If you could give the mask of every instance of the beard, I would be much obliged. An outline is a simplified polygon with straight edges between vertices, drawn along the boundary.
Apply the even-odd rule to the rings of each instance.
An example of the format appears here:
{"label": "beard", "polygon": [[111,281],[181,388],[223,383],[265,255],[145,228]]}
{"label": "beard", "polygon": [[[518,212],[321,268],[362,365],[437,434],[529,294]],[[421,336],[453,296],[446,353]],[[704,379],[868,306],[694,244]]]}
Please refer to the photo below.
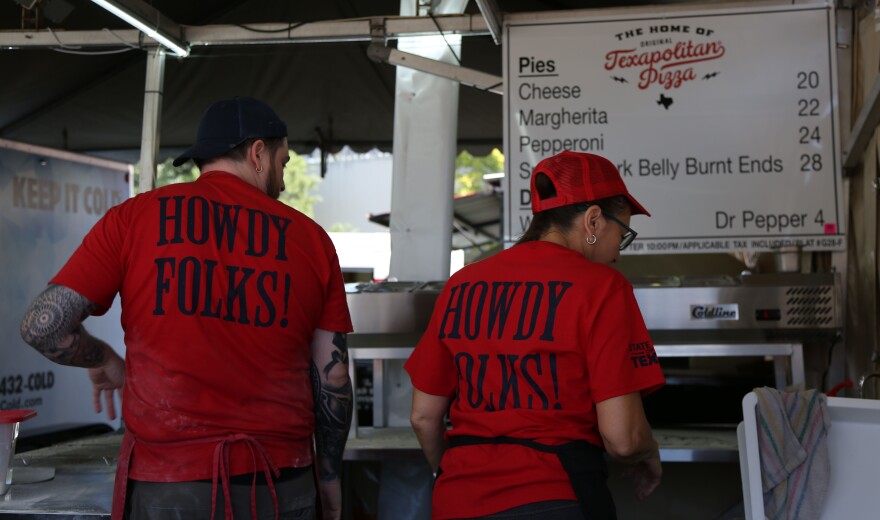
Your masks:
{"label": "beard", "polygon": [[284,185],[283,178],[279,173],[274,165],[269,168],[268,175],[267,186],[266,193],[272,198],[277,200],[285,187]]}

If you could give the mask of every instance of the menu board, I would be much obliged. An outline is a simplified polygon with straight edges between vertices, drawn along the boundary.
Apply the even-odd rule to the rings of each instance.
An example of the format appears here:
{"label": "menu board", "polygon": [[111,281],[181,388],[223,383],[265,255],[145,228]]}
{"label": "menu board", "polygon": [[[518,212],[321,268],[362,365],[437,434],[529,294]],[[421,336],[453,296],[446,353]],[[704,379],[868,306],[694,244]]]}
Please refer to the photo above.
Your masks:
{"label": "menu board", "polygon": [[640,235],[627,252],[637,254],[763,251],[796,244],[805,250],[844,250],[845,219],[839,151],[834,11],[829,5],[796,5],[672,12],[618,11],[595,15],[585,11],[559,19],[509,17],[505,22],[504,45],[506,190],[504,204],[504,240],[515,241],[531,220],[529,181],[531,170],[540,160],[564,150],[598,154],[615,162],[632,194],[650,211],[653,218],[634,216],[632,226]]}

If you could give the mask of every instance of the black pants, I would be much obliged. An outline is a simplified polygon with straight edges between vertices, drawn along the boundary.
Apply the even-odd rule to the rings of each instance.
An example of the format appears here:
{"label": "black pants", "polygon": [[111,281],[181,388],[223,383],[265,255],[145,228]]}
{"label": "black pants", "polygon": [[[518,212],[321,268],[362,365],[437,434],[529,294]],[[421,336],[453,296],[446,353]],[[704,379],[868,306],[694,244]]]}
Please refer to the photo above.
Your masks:
{"label": "black pants", "polygon": [[584,518],[580,505],[577,501],[554,500],[552,501],[538,502],[524,505],[486,516],[468,520],[583,520]]}
{"label": "black pants", "polygon": [[[125,519],[131,520],[210,520],[211,510],[212,482],[204,480],[172,483],[150,482],[129,480]],[[313,520],[315,516],[315,502],[316,492],[312,467],[302,468],[283,468],[279,479],[274,482],[278,501],[279,520]],[[230,493],[234,519],[251,520],[251,503],[252,475],[231,477],[230,482]],[[274,502],[262,474],[258,474],[256,497],[258,520],[274,520],[276,511]],[[218,481],[217,500],[214,520],[223,520],[225,511],[223,487]]]}
{"label": "black pants", "polygon": [[[566,472],[579,503],[582,516],[588,520],[617,520],[616,509],[611,493],[607,486],[607,466],[602,449],[584,440],[576,440],[557,445],[544,445],[533,440],[507,437],[484,438],[476,436],[461,435],[450,437],[450,449],[458,446],[513,444],[525,446],[542,452],[555,454]],[[554,517],[563,520],[570,518],[564,516]],[[438,471],[442,471],[442,466]],[[519,518],[514,516],[509,518]]]}

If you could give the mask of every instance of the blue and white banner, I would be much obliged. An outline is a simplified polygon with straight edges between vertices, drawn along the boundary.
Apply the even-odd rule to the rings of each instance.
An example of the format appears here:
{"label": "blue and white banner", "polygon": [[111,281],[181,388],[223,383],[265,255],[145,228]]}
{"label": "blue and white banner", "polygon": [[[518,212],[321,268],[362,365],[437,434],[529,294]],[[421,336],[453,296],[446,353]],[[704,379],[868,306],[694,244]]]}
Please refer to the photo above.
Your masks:
{"label": "blue and white banner", "polygon": [[[28,304],[41,292],[78,246],[87,232],[109,208],[129,198],[129,165],[7,141],[0,140],[0,280],[0,409],[34,409],[39,414],[21,425],[24,434],[33,429],[52,430],[96,423],[108,423],[117,428],[119,419],[111,423],[104,414],[94,413],[90,383],[85,369],[61,366],[46,359],[26,344],[20,337],[19,325]],[[124,356],[123,334],[120,324],[120,311],[117,300],[106,316],[89,318],[85,323],[87,330],[106,341]]]}

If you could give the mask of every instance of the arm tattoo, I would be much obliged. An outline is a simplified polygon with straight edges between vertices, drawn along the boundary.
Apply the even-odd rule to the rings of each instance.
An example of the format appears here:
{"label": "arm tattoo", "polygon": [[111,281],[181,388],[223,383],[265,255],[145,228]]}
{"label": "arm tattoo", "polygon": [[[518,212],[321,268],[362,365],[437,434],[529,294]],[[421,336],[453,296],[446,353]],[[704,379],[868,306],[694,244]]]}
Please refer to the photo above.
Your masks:
{"label": "arm tattoo", "polygon": [[[338,478],[342,461],[343,453],[349,430],[352,416],[352,385],[347,373],[348,362],[346,336],[336,332],[332,344],[337,348],[332,353],[332,359],[321,372],[313,360],[310,373],[313,388],[316,428],[315,435],[320,477],[321,481],[330,481]],[[342,363],[346,368],[346,375],[342,384],[333,384],[327,380],[330,371],[337,363]]]}
{"label": "arm tattoo", "polygon": [[[80,323],[98,307],[76,291],[60,285],[51,285],[32,302],[20,324],[20,332],[23,340],[49,359],[63,365],[86,367],[100,366],[104,359],[104,343],[88,334]],[[69,345],[62,346],[72,334],[73,338]]]}
{"label": "arm tattoo", "polygon": [[341,333],[335,333],[333,339],[333,345],[338,348],[332,352],[332,361],[326,365],[324,369],[324,373],[325,377],[328,376],[330,371],[336,364],[341,363],[347,367],[348,363],[347,340],[345,335]]}

